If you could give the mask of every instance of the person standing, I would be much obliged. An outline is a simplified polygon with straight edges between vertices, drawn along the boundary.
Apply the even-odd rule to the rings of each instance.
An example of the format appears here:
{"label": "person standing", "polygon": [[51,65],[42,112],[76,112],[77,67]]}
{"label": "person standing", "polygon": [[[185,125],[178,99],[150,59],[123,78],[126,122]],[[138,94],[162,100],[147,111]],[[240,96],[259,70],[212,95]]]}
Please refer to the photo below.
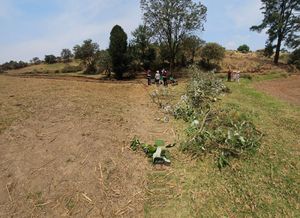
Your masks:
{"label": "person standing", "polygon": [[231,82],[232,78],[232,72],[230,68],[227,75],[228,77],[228,82]]}
{"label": "person standing", "polygon": [[160,75],[159,71],[156,71],[155,78],[155,82],[157,86],[159,86],[160,76]]}
{"label": "person standing", "polygon": [[151,69],[147,70],[147,76],[148,84],[150,87],[151,83],[151,70],[149,70]]}
{"label": "person standing", "polygon": [[240,71],[237,71],[236,76],[236,80],[239,84],[240,80]]}
{"label": "person standing", "polygon": [[163,80],[164,87],[165,86],[169,85],[168,84],[167,79],[167,74],[168,74],[166,70],[163,70],[162,74]]}

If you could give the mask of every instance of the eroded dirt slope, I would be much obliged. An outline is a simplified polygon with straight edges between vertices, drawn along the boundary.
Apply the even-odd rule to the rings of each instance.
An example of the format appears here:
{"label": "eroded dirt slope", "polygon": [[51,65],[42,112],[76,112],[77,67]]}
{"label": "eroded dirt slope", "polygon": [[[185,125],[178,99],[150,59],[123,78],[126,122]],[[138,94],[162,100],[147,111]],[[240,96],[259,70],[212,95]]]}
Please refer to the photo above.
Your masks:
{"label": "eroded dirt slope", "polygon": [[281,99],[295,104],[300,105],[300,76],[298,75],[294,75],[285,79],[281,79],[268,81],[261,82],[256,84],[255,87],[265,92]]}
{"label": "eroded dirt slope", "polygon": [[[40,79],[26,79],[0,76],[0,89],[1,123],[2,131],[0,135],[0,217],[61,217],[65,216],[80,217],[111,217],[115,216],[136,217],[143,217],[144,189],[147,171],[151,170],[151,166],[143,155],[134,153],[129,150],[130,141],[135,134],[145,141],[152,141],[158,138],[166,138],[165,130],[170,127],[166,124],[154,120],[158,116],[162,116],[150,99],[144,87],[139,84],[106,84]],[[6,122],[11,116],[14,121]],[[167,135],[171,141],[173,136]]]}

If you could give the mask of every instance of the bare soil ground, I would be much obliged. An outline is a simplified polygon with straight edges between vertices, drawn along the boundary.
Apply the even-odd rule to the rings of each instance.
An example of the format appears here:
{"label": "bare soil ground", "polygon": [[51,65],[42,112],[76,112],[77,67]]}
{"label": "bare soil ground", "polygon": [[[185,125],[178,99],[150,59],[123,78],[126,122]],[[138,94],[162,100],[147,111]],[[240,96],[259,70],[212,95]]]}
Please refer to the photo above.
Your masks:
{"label": "bare soil ground", "polygon": [[171,125],[154,120],[159,116],[163,116],[152,102],[144,86],[137,83],[127,83],[117,84],[29,78],[23,78],[0,76],[0,217],[112,217],[118,216],[131,217],[142,217],[144,212],[145,190],[146,178],[148,170],[162,170],[154,168],[142,154],[132,152],[129,148],[130,140],[136,135],[146,142],[151,142],[160,137],[171,143],[174,136],[165,132]]}
{"label": "bare soil ground", "polygon": [[296,104],[300,105],[300,75],[293,75],[285,79],[266,81],[265,81],[255,84],[256,88],[274,96],[286,101]]}

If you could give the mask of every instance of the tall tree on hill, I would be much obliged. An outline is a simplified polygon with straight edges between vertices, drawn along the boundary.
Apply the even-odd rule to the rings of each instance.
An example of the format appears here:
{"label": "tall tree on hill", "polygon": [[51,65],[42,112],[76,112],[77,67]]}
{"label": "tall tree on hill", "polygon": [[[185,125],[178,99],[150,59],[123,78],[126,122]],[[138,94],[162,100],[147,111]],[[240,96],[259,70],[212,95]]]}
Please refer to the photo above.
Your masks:
{"label": "tall tree on hill", "polygon": [[97,69],[96,66],[96,62],[98,57],[99,51],[99,45],[96,43],[92,42],[93,41],[91,39],[85,40],[82,45],[78,45],[74,46],[73,50],[74,50],[75,59],[81,59],[86,68],[85,73],[89,74],[93,74],[96,73]]}
{"label": "tall tree on hill", "polygon": [[45,55],[44,62],[45,60],[45,63],[49,64],[53,64],[57,62],[57,58],[53,55]]}
{"label": "tall tree on hill", "polygon": [[71,58],[73,57],[73,55],[70,49],[63,49],[61,52],[61,59],[65,62],[70,62]]}
{"label": "tall tree on hill", "polygon": [[194,31],[199,29],[203,31],[203,23],[206,19],[206,15],[207,9],[203,4],[199,3],[195,3],[191,0],[140,0],[141,8],[143,11],[144,22],[148,27],[155,35],[159,42],[167,45],[168,50],[169,54],[169,59],[171,71],[173,70],[175,63],[175,59],[178,52],[181,44],[184,38],[185,37]]}
{"label": "tall tree on hill", "polygon": [[118,79],[122,79],[124,71],[126,71],[127,65],[128,64],[127,57],[127,35],[124,31],[121,26],[117,25],[115,25],[112,30],[110,34],[110,38],[109,53],[111,58],[113,71],[116,75],[117,80]]}
{"label": "tall tree on hill", "polygon": [[257,26],[253,26],[250,28],[252,31],[256,31],[260,32],[265,29],[267,29],[268,38],[267,45],[272,44],[276,40],[276,45],[274,46],[276,49],[274,60],[274,64],[278,64],[280,53],[281,47],[283,42],[290,48],[297,48],[300,44],[300,34],[299,36],[300,28],[300,0],[261,0],[263,7],[261,8],[264,18],[261,24]]}

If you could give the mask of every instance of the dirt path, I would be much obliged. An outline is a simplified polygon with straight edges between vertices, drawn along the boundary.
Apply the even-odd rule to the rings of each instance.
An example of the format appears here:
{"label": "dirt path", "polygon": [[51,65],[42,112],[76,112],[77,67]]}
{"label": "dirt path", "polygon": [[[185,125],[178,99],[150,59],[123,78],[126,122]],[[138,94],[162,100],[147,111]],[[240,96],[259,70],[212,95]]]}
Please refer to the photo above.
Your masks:
{"label": "dirt path", "polygon": [[266,81],[258,83],[255,86],[256,88],[274,96],[286,101],[296,104],[300,105],[300,76],[298,75],[294,75],[286,79],[274,80],[270,81]]}
{"label": "dirt path", "polygon": [[150,142],[158,138],[162,138],[172,142],[172,134],[164,134],[171,127],[167,124],[155,121],[155,118],[162,115],[151,101],[144,87],[138,84],[104,84],[40,79],[18,78],[0,76],[0,102],[2,127],[10,117],[15,120],[0,135],[0,217],[61,217],[65,216],[80,217],[112,217],[116,216],[133,217],[143,217],[146,174],[152,168],[143,155],[134,153],[129,150],[130,141],[135,134],[145,141]]}

